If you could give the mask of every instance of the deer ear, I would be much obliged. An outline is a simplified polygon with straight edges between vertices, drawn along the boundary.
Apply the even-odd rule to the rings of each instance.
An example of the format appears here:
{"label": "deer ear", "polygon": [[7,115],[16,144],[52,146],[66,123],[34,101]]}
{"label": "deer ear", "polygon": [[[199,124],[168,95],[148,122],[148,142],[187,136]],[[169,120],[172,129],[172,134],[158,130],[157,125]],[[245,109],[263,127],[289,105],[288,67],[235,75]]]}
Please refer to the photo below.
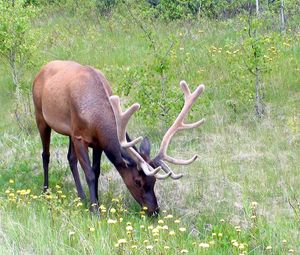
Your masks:
{"label": "deer ear", "polygon": [[140,155],[147,161],[151,160],[150,159],[150,152],[151,148],[149,140],[147,137],[145,137],[142,142],[139,149]]}

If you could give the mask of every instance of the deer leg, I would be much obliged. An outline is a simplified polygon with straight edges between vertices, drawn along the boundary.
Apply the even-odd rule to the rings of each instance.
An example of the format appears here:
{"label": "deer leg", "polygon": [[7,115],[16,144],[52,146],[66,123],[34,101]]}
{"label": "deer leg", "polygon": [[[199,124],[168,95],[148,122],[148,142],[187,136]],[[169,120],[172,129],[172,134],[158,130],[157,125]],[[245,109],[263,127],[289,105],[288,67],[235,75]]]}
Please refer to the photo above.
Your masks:
{"label": "deer leg", "polygon": [[69,163],[70,168],[73,176],[78,194],[78,196],[82,199],[80,200],[85,200],[86,198],[86,196],[83,190],[81,183],[77,165],[78,161],[75,151],[73,143],[71,137],[69,137],[69,148],[67,156]]}
{"label": "deer leg", "polygon": [[51,130],[50,126],[48,126],[44,119],[37,116],[36,118],[39,131],[42,143],[43,150],[42,155],[43,166],[44,174],[44,184],[43,188],[44,192],[46,192],[49,186],[48,170],[50,155],[50,150],[49,152],[50,144]]}
{"label": "deer leg", "polygon": [[100,166],[101,160],[102,150],[97,149],[93,149],[93,161],[92,168],[95,175],[96,182],[95,185],[95,191],[97,200],[99,201],[98,194],[98,184],[100,173]]}
{"label": "deer leg", "polygon": [[89,190],[90,196],[90,201],[91,205],[90,210],[93,212],[98,212],[98,201],[97,199],[95,190],[96,186],[96,179],[94,171],[93,171],[88,153],[88,148],[87,146],[81,137],[72,137],[72,142],[73,140],[74,147],[76,154],[81,166],[84,171]]}

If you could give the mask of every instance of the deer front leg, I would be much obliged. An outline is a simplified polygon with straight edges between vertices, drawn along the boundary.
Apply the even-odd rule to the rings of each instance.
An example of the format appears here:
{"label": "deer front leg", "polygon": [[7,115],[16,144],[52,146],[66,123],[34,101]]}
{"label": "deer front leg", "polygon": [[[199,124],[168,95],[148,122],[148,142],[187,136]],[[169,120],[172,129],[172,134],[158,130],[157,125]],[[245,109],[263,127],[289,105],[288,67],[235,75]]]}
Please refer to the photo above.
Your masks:
{"label": "deer front leg", "polygon": [[75,137],[72,137],[72,139],[77,157],[85,174],[86,180],[88,185],[90,196],[90,204],[91,202],[90,210],[93,212],[98,212],[98,202],[96,194],[96,177],[94,172],[91,166],[90,159],[88,153],[88,147],[85,143],[81,137]]}
{"label": "deer front leg", "polygon": [[95,185],[95,190],[97,201],[99,201],[98,194],[98,184],[100,173],[100,166],[101,160],[102,150],[98,149],[93,149],[93,161],[92,168],[95,175],[96,182]]}

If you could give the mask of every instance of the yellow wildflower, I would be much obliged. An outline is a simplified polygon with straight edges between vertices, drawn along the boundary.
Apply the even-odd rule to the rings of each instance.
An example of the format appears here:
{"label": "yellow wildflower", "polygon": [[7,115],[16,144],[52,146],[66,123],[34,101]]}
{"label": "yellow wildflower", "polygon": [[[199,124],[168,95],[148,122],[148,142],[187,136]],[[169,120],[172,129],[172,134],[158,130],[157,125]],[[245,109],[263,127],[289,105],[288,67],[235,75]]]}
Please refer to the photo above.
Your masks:
{"label": "yellow wildflower", "polygon": [[117,223],[117,220],[109,219],[107,221],[108,224],[113,224]]}
{"label": "yellow wildflower", "polygon": [[133,229],[133,227],[129,225],[129,226],[126,227],[127,232],[128,231],[132,231]]}
{"label": "yellow wildflower", "polygon": [[125,244],[127,242],[126,239],[119,239],[118,242],[119,246],[121,244]]}
{"label": "yellow wildflower", "polygon": [[151,250],[153,249],[153,246],[152,245],[148,245],[147,244],[146,249]]}
{"label": "yellow wildflower", "polygon": [[175,235],[175,231],[171,231],[170,230],[169,235],[174,236]]}
{"label": "yellow wildflower", "polygon": [[208,248],[211,246],[207,243],[200,243],[199,246],[201,248]]}

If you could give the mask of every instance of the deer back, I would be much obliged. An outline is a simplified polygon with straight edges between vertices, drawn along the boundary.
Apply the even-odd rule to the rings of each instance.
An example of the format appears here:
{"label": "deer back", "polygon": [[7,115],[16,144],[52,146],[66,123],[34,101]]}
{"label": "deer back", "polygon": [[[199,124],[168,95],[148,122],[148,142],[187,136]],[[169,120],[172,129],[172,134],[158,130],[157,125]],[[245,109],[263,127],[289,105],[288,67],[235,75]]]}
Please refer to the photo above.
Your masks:
{"label": "deer back", "polygon": [[105,148],[109,142],[113,142],[118,143],[114,114],[109,101],[109,97],[112,93],[108,82],[99,70],[70,61],[52,61],[43,67],[34,80],[33,89],[33,97],[37,118],[43,118],[50,127],[59,133],[70,136],[80,136],[90,145]]}

